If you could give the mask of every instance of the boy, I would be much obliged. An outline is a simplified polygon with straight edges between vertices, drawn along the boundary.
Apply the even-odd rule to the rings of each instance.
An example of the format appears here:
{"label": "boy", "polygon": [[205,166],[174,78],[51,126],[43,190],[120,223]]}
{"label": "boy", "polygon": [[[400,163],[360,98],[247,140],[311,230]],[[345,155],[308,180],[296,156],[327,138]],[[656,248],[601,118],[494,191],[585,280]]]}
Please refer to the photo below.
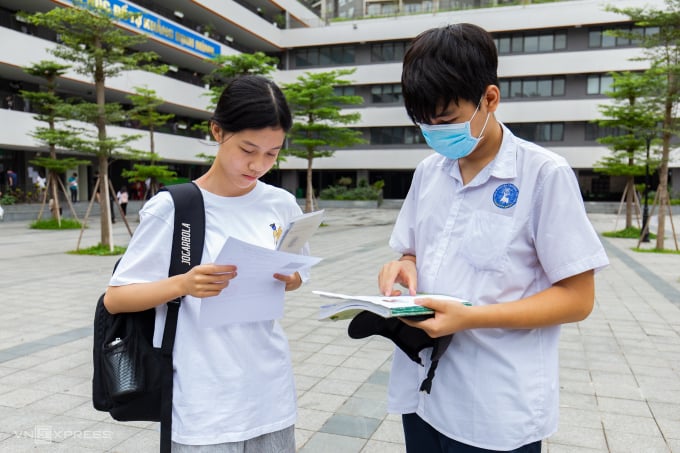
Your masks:
{"label": "boy", "polygon": [[584,320],[592,310],[594,299],[594,272],[609,263],[602,246],[587,217],[574,173],[564,158],[517,137],[494,117],[500,98],[497,75],[497,52],[490,33],[472,24],[456,24],[426,31],[414,39],[404,58],[402,85],[407,113],[419,125],[428,145],[437,152],[419,164],[389,243],[403,257],[384,265],[379,274],[380,292],[389,296],[402,293],[392,287],[400,283],[413,295],[418,292],[449,294],[471,301],[472,307],[424,298],[420,303],[435,310],[435,316],[424,321],[405,323],[422,329],[432,337],[455,334],[440,361],[430,394],[417,391],[428,369],[428,354],[422,354],[426,366],[419,366],[396,348],[389,387],[388,411],[402,414],[407,452],[475,452],[504,451],[541,453],[541,441],[555,432],[558,425],[558,345],[560,324]]}

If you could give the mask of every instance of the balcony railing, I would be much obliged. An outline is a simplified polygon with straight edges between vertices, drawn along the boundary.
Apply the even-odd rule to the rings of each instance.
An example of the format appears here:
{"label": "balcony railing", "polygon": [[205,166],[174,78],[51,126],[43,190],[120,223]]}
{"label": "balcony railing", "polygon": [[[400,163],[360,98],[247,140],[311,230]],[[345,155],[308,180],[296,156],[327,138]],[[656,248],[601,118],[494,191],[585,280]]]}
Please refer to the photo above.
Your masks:
{"label": "balcony railing", "polygon": [[509,6],[564,2],[573,0],[425,0],[417,2],[405,0],[364,0],[364,12],[353,8],[354,14],[350,14],[339,7],[339,11],[326,11],[326,22],[380,18],[389,17],[410,16],[418,14],[430,14],[434,13]]}

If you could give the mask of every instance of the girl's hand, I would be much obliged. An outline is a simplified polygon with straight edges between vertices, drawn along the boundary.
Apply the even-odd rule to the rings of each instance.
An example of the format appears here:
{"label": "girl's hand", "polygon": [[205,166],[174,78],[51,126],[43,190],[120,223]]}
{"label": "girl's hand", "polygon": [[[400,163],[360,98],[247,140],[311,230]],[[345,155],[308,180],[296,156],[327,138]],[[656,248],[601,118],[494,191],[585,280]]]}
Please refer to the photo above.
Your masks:
{"label": "girl's hand", "polygon": [[197,298],[204,298],[218,295],[221,291],[229,285],[230,280],[237,276],[237,267],[232,265],[202,264],[194,267],[188,272],[182,275],[184,288],[184,293]]}
{"label": "girl's hand", "polygon": [[274,278],[285,283],[285,291],[290,291],[298,289],[302,284],[301,276],[298,272],[294,272],[296,273],[290,275],[278,274],[274,274]]}

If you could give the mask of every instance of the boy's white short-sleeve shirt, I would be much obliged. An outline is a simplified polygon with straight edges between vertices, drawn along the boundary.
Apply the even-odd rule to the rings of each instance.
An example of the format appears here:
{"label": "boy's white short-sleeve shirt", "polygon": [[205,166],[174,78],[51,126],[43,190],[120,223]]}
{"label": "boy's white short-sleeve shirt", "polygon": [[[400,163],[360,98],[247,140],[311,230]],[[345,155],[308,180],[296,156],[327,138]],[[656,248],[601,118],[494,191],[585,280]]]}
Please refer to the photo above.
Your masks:
{"label": "boy's white short-sleeve shirt", "polygon": [[[436,154],[425,159],[416,169],[411,187],[396,222],[390,241],[391,247],[399,253],[416,255],[418,276],[418,292],[448,294],[470,300],[474,306],[514,301],[542,291],[560,280],[593,269],[597,271],[608,264],[607,256],[586,214],[575,175],[565,159],[539,146],[516,137],[503,125],[503,141],[497,157],[464,187],[457,162]],[[470,445],[491,450],[510,450],[547,437],[556,431],[558,423],[558,343],[560,326],[529,330],[473,329],[456,333],[438,365],[430,394],[417,391],[429,368],[429,349],[421,353],[425,366],[416,365],[401,350],[396,349],[390,378],[388,410],[395,413],[417,413],[443,435]]]}
{"label": "boy's white short-sleeve shirt", "polygon": [[[281,326],[275,321],[229,324],[213,328],[202,327],[199,322],[200,300],[186,295],[180,309],[173,355],[174,373],[172,440],[183,444],[200,445],[241,441],[286,428],[294,424],[296,416],[296,395],[289,346]],[[206,215],[205,243],[201,263],[212,263],[229,236],[264,247],[276,248],[275,230],[286,226],[289,220],[302,213],[294,197],[284,190],[259,182],[251,192],[241,197],[220,197],[202,189]],[[169,193],[161,192],[146,203],[140,213],[140,223],[110,282],[114,286],[155,281],[167,278],[171,251],[174,216],[174,206]],[[167,311],[164,305],[156,308],[155,346],[160,346]],[[309,253],[307,247],[300,252]]]}

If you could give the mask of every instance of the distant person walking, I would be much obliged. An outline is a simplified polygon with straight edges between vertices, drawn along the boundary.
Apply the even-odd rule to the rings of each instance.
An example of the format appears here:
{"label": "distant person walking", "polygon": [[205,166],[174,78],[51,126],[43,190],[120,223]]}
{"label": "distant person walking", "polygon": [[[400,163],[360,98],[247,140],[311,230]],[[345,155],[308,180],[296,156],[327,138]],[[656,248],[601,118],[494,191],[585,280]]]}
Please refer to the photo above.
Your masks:
{"label": "distant person walking", "polygon": [[67,180],[69,189],[71,196],[71,201],[72,203],[76,203],[78,199],[78,186],[77,173],[74,172]]}
{"label": "distant person walking", "polygon": [[8,169],[6,174],[7,176],[7,182],[8,188],[10,193],[14,192],[18,187],[18,176],[12,169]]}
{"label": "distant person walking", "polygon": [[118,191],[116,196],[117,196],[118,203],[119,203],[124,216],[127,216],[127,208],[129,197],[128,192],[126,186],[122,186],[119,191]]}

